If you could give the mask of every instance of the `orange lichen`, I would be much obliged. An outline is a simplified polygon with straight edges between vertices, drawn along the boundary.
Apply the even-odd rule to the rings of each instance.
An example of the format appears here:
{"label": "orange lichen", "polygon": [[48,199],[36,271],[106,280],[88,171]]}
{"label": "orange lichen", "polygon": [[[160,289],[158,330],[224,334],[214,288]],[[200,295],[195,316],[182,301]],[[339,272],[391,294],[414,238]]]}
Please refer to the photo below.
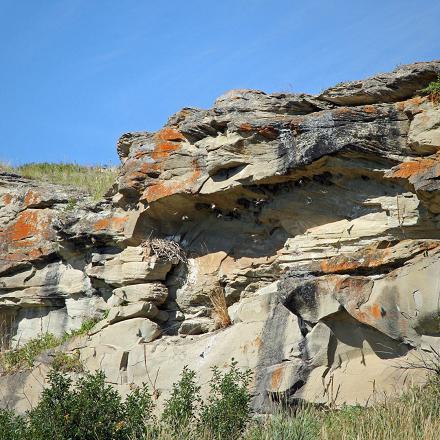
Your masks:
{"label": "orange lichen", "polygon": [[51,228],[52,220],[52,214],[45,210],[27,210],[18,214],[16,220],[7,226],[4,230],[0,230],[0,249],[2,264],[2,268],[6,261],[19,261],[32,260],[51,253],[54,249],[54,245],[52,241],[55,237],[55,231]]}
{"label": "orange lichen", "polygon": [[413,106],[420,106],[426,99],[426,98],[418,96],[417,96],[404,101],[398,102],[394,105],[398,111],[405,111],[408,107]]}
{"label": "orange lichen", "polygon": [[97,231],[105,230],[118,231],[118,232],[123,230],[125,224],[128,220],[128,216],[116,217],[118,216],[111,216],[113,217],[109,217],[103,218],[97,221],[93,226],[94,230]]}
{"label": "orange lichen", "polygon": [[[347,256],[341,255],[322,260],[320,264],[320,268],[322,272],[327,274],[336,273],[342,273],[361,268],[376,268],[389,263],[392,259],[393,251],[393,247],[378,248],[378,244],[364,248],[354,255]],[[437,248],[440,243],[433,241],[420,243],[412,249],[408,255],[408,258],[415,254]]]}
{"label": "orange lichen", "polygon": [[196,161],[194,159],[193,164],[194,168],[190,176],[182,181],[176,182],[171,181],[165,182],[161,181],[154,185],[149,186],[145,191],[141,199],[145,200],[149,203],[168,196],[191,189],[192,185],[194,185],[200,176],[201,172],[198,166]]}
{"label": "orange lichen", "polygon": [[271,377],[271,389],[274,390],[279,388],[281,384],[281,382],[283,375],[283,368],[281,367],[279,367],[272,372]]}
{"label": "orange lichen", "polygon": [[413,161],[405,162],[399,165],[387,175],[387,177],[396,178],[408,178],[422,174],[431,171],[434,167],[439,165],[439,157],[436,153],[436,155],[426,158],[421,158]]}
{"label": "orange lichen", "polygon": [[365,105],[363,108],[364,112],[369,113],[376,113],[379,111],[372,105]]}
{"label": "orange lichen", "polygon": [[29,206],[40,202],[41,200],[40,196],[36,193],[32,191],[28,191],[25,196],[24,200],[24,204],[27,206]]}
{"label": "orange lichen", "polygon": [[242,123],[244,124],[241,124],[239,128],[241,132],[242,131],[246,132],[253,131],[254,128],[253,128],[251,124],[247,123]]}
{"label": "orange lichen", "polygon": [[8,193],[3,195],[3,202],[5,205],[9,205],[10,204],[12,200],[12,196]]}
{"label": "orange lichen", "polygon": [[275,139],[278,135],[278,132],[274,127],[270,126],[263,126],[258,129],[258,133],[264,137],[271,139]]}
{"label": "orange lichen", "polygon": [[38,219],[37,211],[25,211],[20,213],[18,217],[16,222],[10,227],[9,231],[9,236],[10,240],[15,241],[21,240],[32,236],[38,233],[37,223]]}
{"label": "orange lichen", "polygon": [[164,143],[160,143],[156,144],[156,146],[154,150],[151,154],[151,158],[155,160],[162,159],[169,157],[171,153],[175,151],[181,147],[177,144],[168,142],[162,142]]}
{"label": "orange lichen", "polygon": [[375,304],[371,306],[371,314],[377,319],[381,318],[381,306],[377,304]]}
{"label": "orange lichen", "polygon": [[334,110],[333,111],[334,114],[339,115],[337,114],[344,115],[348,115],[353,113],[355,112],[351,109],[347,107],[341,107]]}
{"label": "orange lichen", "polygon": [[177,130],[170,128],[164,128],[156,133],[155,136],[158,140],[163,141],[172,141],[177,142],[184,141],[185,137]]}
{"label": "orange lichen", "polygon": [[357,269],[361,267],[371,268],[380,266],[384,264],[391,251],[389,248],[383,249],[378,249],[374,247],[363,249],[358,255],[351,257],[343,256],[343,255],[326,259],[321,262],[321,271],[325,273],[339,273]]}
{"label": "orange lichen", "polygon": [[254,345],[258,348],[260,348],[262,346],[263,342],[260,336],[257,336],[253,342],[253,346]]}

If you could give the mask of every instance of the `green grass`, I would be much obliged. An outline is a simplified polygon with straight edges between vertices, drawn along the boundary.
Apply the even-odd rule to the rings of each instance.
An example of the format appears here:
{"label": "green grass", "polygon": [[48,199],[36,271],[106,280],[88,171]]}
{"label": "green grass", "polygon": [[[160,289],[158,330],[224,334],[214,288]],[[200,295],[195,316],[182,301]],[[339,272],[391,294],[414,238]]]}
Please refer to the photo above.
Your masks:
{"label": "green grass", "polygon": [[61,344],[61,339],[56,337],[50,333],[44,333],[38,337],[30,340],[20,348],[6,351],[0,355],[0,369],[7,373],[12,373],[21,369],[32,367],[37,357],[45,351],[56,347]]}
{"label": "green grass", "polygon": [[[44,333],[28,341],[27,343],[20,347],[0,353],[0,373],[6,374],[10,374],[33,366],[36,358],[45,351],[56,348],[74,337],[88,334],[93,327],[98,321],[92,318],[84,320],[80,328],[64,334],[62,337],[57,337],[50,333]],[[65,360],[65,364],[71,365],[75,369],[80,367],[73,359],[63,358],[59,357],[58,359],[60,366]]]}
{"label": "green grass", "polygon": [[[69,163],[30,163],[15,167],[10,166],[6,164],[0,164],[0,171],[12,172],[31,179],[50,182],[55,184],[66,185],[87,191],[95,200],[101,199],[115,181],[118,173],[118,169],[114,167],[110,168],[106,168],[99,166],[85,166]],[[75,203],[72,199],[71,204]]]}

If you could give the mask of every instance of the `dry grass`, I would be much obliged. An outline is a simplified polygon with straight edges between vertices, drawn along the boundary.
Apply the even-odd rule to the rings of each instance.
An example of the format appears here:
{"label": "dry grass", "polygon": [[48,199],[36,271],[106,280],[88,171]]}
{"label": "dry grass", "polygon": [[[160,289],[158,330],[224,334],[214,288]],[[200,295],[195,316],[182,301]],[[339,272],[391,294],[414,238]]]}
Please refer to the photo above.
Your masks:
{"label": "dry grass", "polygon": [[70,186],[84,190],[97,200],[101,199],[113,184],[118,174],[118,168],[114,167],[107,168],[100,166],[82,166],[77,164],[67,163],[29,163],[17,167],[13,167],[6,164],[0,164],[0,171],[15,173],[31,179],[50,182],[51,183]]}
{"label": "dry grass", "polygon": [[252,424],[243,438],[247,440],[277,440],[292,439],[315,440],[431,440],[439,439],[440,421],[440,378],[435,375],[426,386],[413,388],[399,398],[391,399],[368,408],[348,406],[338,410],[321,410],[310,407],[301,408],[294,414],[280,413],[259,424]]}
{"label": "dry grass", "polygon": [[217,328],[223,328],[228,327],[231,323],[231,319],[228,312],[228,307],[226,301],[224,290],[221,286],[218,286],[210,293],[209,298],[213,307],[214,320],[215,320]]}
{"label": "dry grass", "polygon": [[4,313],[0,313],[0,353],[10,348],[12,336],[12,329],[14,325],[15,321],[15,316]]}

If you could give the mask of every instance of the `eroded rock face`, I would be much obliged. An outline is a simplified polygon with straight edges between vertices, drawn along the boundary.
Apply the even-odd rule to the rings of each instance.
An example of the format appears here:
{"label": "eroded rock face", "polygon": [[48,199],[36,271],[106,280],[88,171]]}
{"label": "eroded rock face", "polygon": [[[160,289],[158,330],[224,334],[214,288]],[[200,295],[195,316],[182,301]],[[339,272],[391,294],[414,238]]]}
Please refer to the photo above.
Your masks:
{"label": "eroded rock face", "polygon": [[[205,384],[213,365],[226,367],[232,357],[254,371],[254,407],[263,412],[280,393],[293,403],[299,399],[328,403],[366,403],[374,393],[393,392],[411,379],[421,380],[420,371],[402,371],[395,368],[421,356],[430,356],[430,347],[439,347],[440,319],[439,149],[440,106],[416,94],[440,73],[440,61],[398,67],[394,72],[336,86],[317,96],[298,94],[269,94],[251,90],[233,90],[218,99],[211,110],[184,109],[172,117],[159,133],[140,132],[124,134],[117,144],[122,166],[113,196],[96,206],[84,199],[71,209],[72,190],[40,185],[16,176],[2,175],[0,190],[0,313],[16,324],[9,326],[13,340],[26,340],[38,333],[37,323],[41,321],[49,331],[58,332],[78,327],[82,318],[110,309],[88,337],[71,343],[70,350],[78,349],[87,369],[103,368],[111,382],[122,388],[155,376],[163,400],[185,364],[196,370]],[[219,330],[210,297],[219,290],[224,292],[232,325]],[[7,388],[8,401],[20,408],[27,406],[8,379],[0,379],[0,386]],[[183,253],[176,255],[150,246],[152,238],[175,244]],[[32,381],[26,374],[16,379],[22,383]]]}

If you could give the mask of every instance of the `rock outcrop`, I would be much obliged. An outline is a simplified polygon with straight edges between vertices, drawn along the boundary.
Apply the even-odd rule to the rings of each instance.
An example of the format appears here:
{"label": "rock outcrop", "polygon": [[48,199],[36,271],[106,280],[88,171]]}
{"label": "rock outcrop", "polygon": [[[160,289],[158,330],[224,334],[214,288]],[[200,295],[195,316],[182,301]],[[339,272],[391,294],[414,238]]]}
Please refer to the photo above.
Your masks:
{"label": "rock outcrop", "polygon": [[[79,350],[82,362],[89,369],[103,368],[110,382],[121,388],[149,380],[164,398],[185,364],[196,370],[205,383],[213,365],[225,366],[233,357],[254,371],[254,408],[265,411],[271,399],[280,395],[292,402],[302,399],[338,404],[368,401],[375,392],[393,392],[410,377],[422,380],[420,371],[397,369],[440,346],[440,183],[440,106],[417,94],[440,74],[440,61],[401,66],[391,73],[336,86],[316,96],[301,94],[269,94],[252,90],[233,90],[218,99],[211,110],[185,108],[171,117],[162,131],[123,134],[117,145],[122,164],[118,180],[107,200],[96,204],[71,189],[36,183],[14,175],[0,175],[0,314],[14,345],[22,343],[44,330],[57,334],[77,328],[86,316],[102,317],[89,336],[72,341],[69,350]],[[40,366],[31,374],[0,378],[5,403],[23,409],[37,398],[47,368]],[[224,293],[232,325],[220,329],[211,302],[212,294]],[[24,387],[29,390],[25,399],[21,393]]]}

